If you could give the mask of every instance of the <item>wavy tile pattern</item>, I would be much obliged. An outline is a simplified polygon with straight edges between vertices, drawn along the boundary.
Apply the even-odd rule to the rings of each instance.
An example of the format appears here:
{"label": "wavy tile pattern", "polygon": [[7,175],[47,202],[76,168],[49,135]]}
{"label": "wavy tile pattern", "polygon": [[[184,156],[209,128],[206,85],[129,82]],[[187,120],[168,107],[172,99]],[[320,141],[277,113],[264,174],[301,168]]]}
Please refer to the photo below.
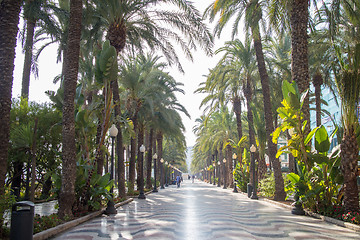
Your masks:
{"label": "wavy tile pattern", "polygon": [[118,213],[112,216],[105,215],[78,226],[56,237],[55,239],[82,240],[113,239],[172,239],[179,240],[242,239],[335,239],[360,239],[359,233],[309,217],[292,215],[290,211],[263,201],[252,200],[241,194],[233,194],[230,189],[224,189],[198,181],[194,183],[186,179],[181,187],[170,186],[164,190],[148,195],[146,200],[137,199],[132,202],[117,209]]}

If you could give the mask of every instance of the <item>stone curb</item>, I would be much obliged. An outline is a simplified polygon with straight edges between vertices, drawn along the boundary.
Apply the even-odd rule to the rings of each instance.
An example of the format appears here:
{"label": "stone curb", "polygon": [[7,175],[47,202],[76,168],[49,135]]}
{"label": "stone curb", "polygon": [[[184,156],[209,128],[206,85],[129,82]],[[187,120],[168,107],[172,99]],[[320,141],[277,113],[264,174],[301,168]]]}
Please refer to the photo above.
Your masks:
{"label": "stone curb", "polygon": [[[317,213],[314,213],[310,211],[306,210],[304,210],[307,216],[313,217],[321,220],[327,222],[340,226],[346,228],[348,228],[357,232],[360,232],[360,226],[347,222],[346,222],[336,219],[326,216],[321,215]],[[278,206],[286,208],[290,210],[293,208],[292,206],[264,198],[262,200]]]}
{"label": "stone curb", "polygon": [[[105,208],[104,208],[100,210],[74,220],[57,226],[38,233],[34,235],[33,236],[33,240],[44,240],[56,235],[64,231],[76,226],[80,224],[96,217],[102,214],[105,210]],[[115,204],[116,208],[120,206],[124,205],[133,201],[133,197],[128,199],[122,202]]]}

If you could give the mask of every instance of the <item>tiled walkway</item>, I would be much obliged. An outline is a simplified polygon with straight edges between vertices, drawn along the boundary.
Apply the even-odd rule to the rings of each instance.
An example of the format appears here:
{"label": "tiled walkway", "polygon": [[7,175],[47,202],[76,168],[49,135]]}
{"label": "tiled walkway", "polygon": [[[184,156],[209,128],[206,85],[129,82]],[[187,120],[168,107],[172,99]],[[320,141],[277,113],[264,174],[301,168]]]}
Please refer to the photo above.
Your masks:
{"label": "tiled walkway", "polygon": [[360,239],[359,233],[309,217],[292,215],[289,210],[279,207],[263,201],[252,200],[240,193],[236,194],[232,193],[230,188],[226,190],[201,182],[192,183],[186,180],[179,189],[173,186],[148,195],[146,200],[136,200],[119,208],[117,215],[99,217],[76,227],[56,237],[55,239],[82,239],[86,240],[97,239],[194,239],[198,240],[221,239],[334,239]]}

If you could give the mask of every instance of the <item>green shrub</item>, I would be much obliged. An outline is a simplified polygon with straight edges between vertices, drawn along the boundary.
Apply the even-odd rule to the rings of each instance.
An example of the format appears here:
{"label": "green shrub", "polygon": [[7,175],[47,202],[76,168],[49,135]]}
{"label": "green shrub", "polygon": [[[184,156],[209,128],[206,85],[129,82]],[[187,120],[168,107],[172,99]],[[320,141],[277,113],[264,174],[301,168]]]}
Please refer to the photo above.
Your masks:
{"label": "green shrub", "polygon": [[265,176],[265,178],[261,180],[260,179],[259,186],[259,195],[266,197],[273,197],[275,194],[275,181],[274,174],[273,172],[269,175]]}

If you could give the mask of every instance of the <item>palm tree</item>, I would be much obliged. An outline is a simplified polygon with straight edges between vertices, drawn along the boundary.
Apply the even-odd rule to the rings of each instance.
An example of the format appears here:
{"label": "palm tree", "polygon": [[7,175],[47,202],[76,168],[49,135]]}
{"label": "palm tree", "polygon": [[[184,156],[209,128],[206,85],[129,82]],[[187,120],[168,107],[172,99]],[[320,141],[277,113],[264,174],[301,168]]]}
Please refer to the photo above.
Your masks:
{"label": "palm tree", "polygon": [[234,120],[233,115],[228,110],[226,106],[224,106],[218,110],[219,111],[214,112],[203,121],[201,127],[198,132],[198,137],[197,142],[203,153],[203,157],[208,161],[204,163],[207,166],[211,164],[211,157],[213,153],[217,150],[220,152],[225,151],[224,156],[227,160],[226,165],[226,175],[221,175],[226,177],[226,185],[232,186],[233,183],[232,178],[232,147],[228,142],[237,138],[237,132],[233,130],[236,129],[236,123]]}
{"label": "palm tree", "polygon": [[[22,1],[20,0],[2,0],[0,3],[0,66],[0,103],[1,101],[0,110],[0,135],[2,136],[0,140],[0,197],[2,197],[4,193],[5,178],[7,169],[7,167],[10,126],[10,117],[12,88],[16,41],[16,36],[18,32],[19,15]],[[0,213],[0,226],[3,222],[3,213]],[[2,232],[2,228],[0,228],[0,235]]]}
{"label": "palm tree", "polygon": [[26,38],[24,48],[25,53],[23,73],[22,84],[21,96],[24,98],[28,98],[29,94],[30,78],[31,69],[36,72],[35,64],[33,58],[33,53],[34,37],[35,29],[37,25],[47,25],[46,29],[51,29],[53,32],[57,25],[56,21],[52,16],[53,10],[57,11],[55,4],[46,0],[34,0],[32,1],[25,1],[24,8],[24,16],[26,28]]}
{"label": "palm tree", "polygon": [[265,115],[266,130],[268,141],[268,154],[274,168],[275,184],[275,200],[284,200],[286,195],[284,188],[284,183],[281,171],[280,163],[276,157],[277,147],[272,141],[271,135],[274,130],[274,126],[270,92],[269,77],[266,68],[262,44],[259,22],[262,20],[262,6],[263,2],[259,0],[243,0],[239,1],[227,0],[217,0],[207,8],[205,15],[209,17],[212,22],[218,12],[222,14],[215,28],[215,34],[219,35],[232,16],[236,15],[234,24],[233,25],[233,37],[238,31],[238,26],[243,15],[245,15],[245,24],[247,28],[251,30],[251,35],[253,40],[261,83],[263,95],[263,99]]}
{"label": "palm tree", "polygon": [[[309,75],[308,52],[308,37],[307,30],[308,32],[309,12],[309,0],[291,0],[290,5],[291,10],[290,13],[291,39],[292,43],[291,59],[291,63],[292,81],[296,82],[298,86],[301,93],[309,89],[310,78]],[[310,118],[309,101],[309,97],[307,97],[304,102],[302,110],[304,114],[304,121],[308,121],[307,128],[308,132],[310,132]]]}
{"label": "palm tree", "polygon": [[[299,90],[301,93],[305,91],[309,88],[310,79],[308,57],[308,37],[309,15],[309,0],[293,0],[289,1],[279,0],[272,0],[270,3],[270,22],[278,31],[283,32],[289,29],[291,33],[291,44],[292,48],[291,57],[291,71],[292,81],[294,81],[298,84]],[[304,114],[304,119],[310,124],[309,98],[307,97],[304,103],[302,110]],[[310,132],[310,125],[308,123],[306,127],[307,132]],[[316,1],[313,2],[316,8]]]}
{"label": "palm tree", "polygon": [[359,194],[356,180],[358,167],[357,165],[359,149],[356,134],[359,128],[359,124],[357,114],[357,109],[359,102],[360,84],[359,73],[360,69],[359,54],[360,50],[359,35],[359,23],[358,19],[359,13],[359,5],[358,1],[348,0],[342,1],[333,1],[330,12],[324,4],[327,14],[327,20],[330,24],[330,34],[338,60],[339,65],[334,65],[333,69],[335,73],[335,79],[338,91],[342,102],[341,106],[342,112],[342,119],[344,131],[340,146],[341,150],[340,156],[344,179],[344,206],[347,211],[359,211]]}
{"label": "palm tree", "polygon": [[65,63],[64,82],[64,95],[63,118],[63,123],[62,138],[63,148],[62,181],[61,190],[59,198],[59,210],[58,214],[62,219],[66,216],[73,216],[72,207],[75,200],[75,189],[76,167],[76,155],[75,132],[74,103],[77,81],[79,62],[81,30],[82,10],[82,0],[72,0],[70,3],[70,15],[68,39],[66,59],[64,59]]}
{"label": "palm tree", "polygon": [[[342,101],[342,117],[344,130],[344,134],[340,144],[341,152],[340,153],[344,179],[344,206],[347,211],[352,211],[357,212],[359,209],[359,197],[357,183],[358,161],[358,156],[359,148],[356,137],[356,133],[359,127],[359,124],[357,114],[357,107],[359,102],[360,88],[360,81],[359,77],[360,65],[355,59],[350,62],[341,66],[341,72],[337,73],[336,82],[339,94]],[[356,51],[360,50],[360,44],[356,44]],[[360,55],[358,52],[354,54]]]}

